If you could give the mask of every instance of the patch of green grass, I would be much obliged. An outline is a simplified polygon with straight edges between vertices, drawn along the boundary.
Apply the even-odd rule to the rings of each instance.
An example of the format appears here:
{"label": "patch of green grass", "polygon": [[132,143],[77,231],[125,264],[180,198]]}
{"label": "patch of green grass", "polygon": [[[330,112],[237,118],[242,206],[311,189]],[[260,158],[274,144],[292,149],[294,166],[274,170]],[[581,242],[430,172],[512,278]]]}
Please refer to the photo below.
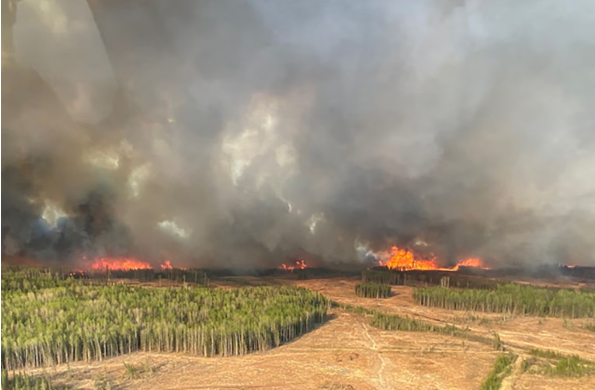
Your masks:
{"label": "patch of green grass", "polygon": [[346,310],[357,314],[364,315],[372,315],[376,313],[376,311],[371,309],[368,309],[364,307],[360,306],[356,306],[348,304],[343,304],[333,301],[332,303],[332,307],[334,307]]}
{"label": "patch of green grass", "polygon": [[532,349],[528,352],[533,356],[548,359],[560,359],[564,357],[564,355],[553,351],[537,349]]}
{"label": "patch of green grass", "polygon": [[527,360],[523,360],[521,364],[521,372],[523,373],[527,372],[532,365],[533,364],[531,361]]}
{"label": "patch of green grass", "polygon": [[155,373],[157,369],[149,358],[144,363],[138,366],[131,364],[124,363],[125,371],[125,375],[124,373],[125,378],[130,379],[137,379],[146,374],[150,374]]}
{"label": "patch of green grass", "polygon": [[504,354],[499,356],[496,361],[493,368],[490,372],[487,377],[481,385],[479,390],[495,390],[499,389],[503,380],[511,371],[511,365],[517,357],[511,354]]}
{"label": "patch of green grass", "polygon": [[595,372],[595,368],[593,365],[584,363],[584,360],[575,355],[576,356],[571,356],[562,358],[555,366],[548,369],[547,372],[552,375],[568,377],[581,377],[587,374],[591,374]]}
{"label": "patch of green grass", "polygon": [[570,356],[547,350],[533,349],[529,353],[535,357],[547,360],[545,368],[541,370],[541,373],[552,375],[568,377],[580,377],[589,374],[595,373],[595,363],[591,361],[581,358],[577,355],[572,355]]}
{"label": "patch of green grass", "polygon": [[[571,357],[554,351],[537,349],[532,349],[528,352],[533,356],[553,360],[560,360],[565,359]],[[579,356],[575,356],[578,361],[583,364],[595,364],[589,360],[581,359]]]}
{"label": "patch of green grass", "polygon": [[124,363],[125,371],[125,376],[129,379],[137,379],[140,377],[140,373],[138,368],[132,364],[130,364]]}

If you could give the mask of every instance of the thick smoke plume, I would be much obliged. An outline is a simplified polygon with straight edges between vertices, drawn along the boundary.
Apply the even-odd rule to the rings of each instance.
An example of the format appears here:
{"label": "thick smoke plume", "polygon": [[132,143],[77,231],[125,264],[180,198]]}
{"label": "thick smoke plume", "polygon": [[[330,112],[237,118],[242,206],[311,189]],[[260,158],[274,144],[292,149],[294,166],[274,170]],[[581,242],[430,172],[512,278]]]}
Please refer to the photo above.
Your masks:
{"label": "thick smoke plume", "polygon": [[395,244],[423,253],[432,251],[445,266],[465,256],[482,257],[490,266],[553,262],[595,265],[595,3],[591,1],[370,1],[323,1],[231,0],[189,1],[123,0],[77,2],[27,0],[19,2],[13,31],[15,64],[3,60],[2,111],[2,253],[56,263],[76,261],[84,256],[136,256],[156,264],[166,258],[181,266],[269,267],[296,256],[317,262],[336,263],[359,262],[367,252],[383,251]]}

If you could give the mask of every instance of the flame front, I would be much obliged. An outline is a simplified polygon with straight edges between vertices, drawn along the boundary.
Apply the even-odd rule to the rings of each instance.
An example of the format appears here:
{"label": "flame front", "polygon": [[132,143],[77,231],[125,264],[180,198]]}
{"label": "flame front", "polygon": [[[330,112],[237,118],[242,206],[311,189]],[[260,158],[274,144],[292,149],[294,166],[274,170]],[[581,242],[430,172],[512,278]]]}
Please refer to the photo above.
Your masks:
{"label": "flame front", "polygon": [[148,263],[144,262],[131,258],[97,258],[91,263],[91,268],[95,270],[131,270],[152,269],[152,266]]}
{"label": "flame front", "polygon": [[388,267],[389,269],[406,270],[432,270],[457,271],[462,266],[488,269],[479,258],[469,258],[458,262],[456,266],[449,268],[445,268],[437,266],[437,261],[435,257],[428,259],[417,259],[411,251],[393,246],[390,251],[390,259],[384,263],[380,260],[378,265]]}
{"label": "flame front", "polygon": [[304,260],[299,260],[295,262],[295,265],[280,264],[282,265],[277,268],[282,269],[288,271],[292,271],[296,269],[303,269],[307,268],[307,266]]}
{"label": "flame front", "polygon": [[[107,269],[112,271],[117,270],[121,270],[125,271],[130,270],[148,270],[154,268],[149,263],[132,258],[121,258],[103,257],[101,258],[96,258],[92,260],[89,269],[96,270],[105,270]],[[173,267],[170,260],[166,260],[164,263],[160,264],[160,268],[163,270],[171,270]],[[188,268],[179,268],[185,270]],[[82,258],[87,261],[86,257]]]}
{"label": "flame front", "polygon": [[469,258],[467,259],[459,262],[456,267],[463,266],[473,267],[484,268],[484,266],[482,262],[479,258]]}
{"label": "flame front", "polygon": [[436,263],[436,259],[434,258],[428,260],[416,259],[413,253],[405,249],[401,249],[395,246],[391,247],[391,256],[389,260],[385,264],[389,269],[412,270],[412,269],[427,270],[438,269]]}

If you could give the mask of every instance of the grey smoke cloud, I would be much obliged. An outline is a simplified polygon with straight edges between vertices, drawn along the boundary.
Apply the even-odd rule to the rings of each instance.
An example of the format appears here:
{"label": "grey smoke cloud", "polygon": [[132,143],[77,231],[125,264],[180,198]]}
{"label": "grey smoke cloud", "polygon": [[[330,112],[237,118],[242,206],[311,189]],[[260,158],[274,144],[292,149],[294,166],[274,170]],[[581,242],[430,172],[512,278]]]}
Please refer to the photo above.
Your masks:
{"label": "grey smoke cloud", "polygon": [[21,100],[13,104],[14,119],[3,121],[2,178],[4,186],[2,209],[5,249],[56,261],[88,255],[135,255],[156,263],[167,257],[181,265],[270,266],[306,253],[321,262],[361,262],[362,247],[378,252],[395,244],[435,253],[444,265],[463,257],[480,256],[493,265],[550,262],[595,264],[594,154],[595,52],[595,4],[589,1],[566,3],[554,1],[497,2],[485,1],[239,1],[123,1],[90,2],[96,18],[84,2],[48,1],[20,3],[14,32],[17,58],[40,74],[68,111],[62,115],[49,97],[31,105],[33,91],[20,88]]}

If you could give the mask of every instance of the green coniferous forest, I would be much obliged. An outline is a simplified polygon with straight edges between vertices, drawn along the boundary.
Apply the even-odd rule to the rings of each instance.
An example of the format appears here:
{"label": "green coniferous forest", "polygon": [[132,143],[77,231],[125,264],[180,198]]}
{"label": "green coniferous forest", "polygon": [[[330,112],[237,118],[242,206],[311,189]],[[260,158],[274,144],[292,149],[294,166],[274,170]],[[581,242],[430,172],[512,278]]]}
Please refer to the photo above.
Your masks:
{"label": "green coniferous forest", "polygon": [[391,289],[390,285],[383,284],[377,283],[360,283],[355,286],[355,292],[357,296],[369,298],[386,298],[390,297]]}
{"label": "green coniferous forest", "polygon": [[330,303],[324,296],[306,289],[290,287],[255,287],[230,290],[212,289],[202,287],[180,288],[149,288],[120,285],[85,285],[81,280],[69,279],[63,280],[50,272],[28,271],[2,271],[2,339],[1,348],[2,368],[8,370],[31,368],[80,360],[91,361],[136,351],[183,352],[204,356],[223,355],[239,355],[273,348],[310,330],[325,319]]}
{"label": "green coniferous forest", "polygon": [[509,283],[503,280],[496,280],[457,274],[449,271],[419,270],[402,271],[385,269],[382,270],[376,269],[366,270],[362,272],[362,281],[366,282],[396,285],[417,285],[421,284],[430,285],[440,285],[442,277],[449,277],[449,281],[450,287],[480,289],[486,289],[488,290],[495,289],[500,285]]}
{"label": "green coniferous forest", "polygon": [[543,288],[513,284],[499,285],[495,290],[463,289],[452,289],[439,287],[415,288],[413,293],[414,299],[420,305],[443,308],[453,310],[462,310],[486,312],[509,313],[516,315],[532,315],[573,318],[590,317],[595,317],[595,293],[583,291],[578,292],[573,290]]}

